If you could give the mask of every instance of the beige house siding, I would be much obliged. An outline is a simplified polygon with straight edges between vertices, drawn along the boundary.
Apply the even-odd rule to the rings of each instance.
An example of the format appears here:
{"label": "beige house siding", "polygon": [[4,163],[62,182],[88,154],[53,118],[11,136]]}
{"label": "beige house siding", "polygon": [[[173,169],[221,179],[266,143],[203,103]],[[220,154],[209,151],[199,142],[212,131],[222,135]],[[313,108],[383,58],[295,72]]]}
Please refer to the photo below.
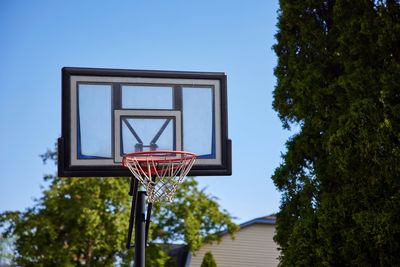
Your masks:
{"label": "beige house siding", "polygon": [[275,226],[270,224],[253,224],[239,230],[236,234],[236,239],[232,241],[230,235],[223,236],[220,243],[208,244],[201,248],[195,255],[191,255],[190,263],[187,267],[200,267],[202,261],[205,253],[210,250],[211,250],[218,267],[233,267],[237,266],[244,267],[248,266],[251,267],[266,267],[273,266],[275,267],[279,264],[277,259],[279,255],[276,244],[273,240]]}

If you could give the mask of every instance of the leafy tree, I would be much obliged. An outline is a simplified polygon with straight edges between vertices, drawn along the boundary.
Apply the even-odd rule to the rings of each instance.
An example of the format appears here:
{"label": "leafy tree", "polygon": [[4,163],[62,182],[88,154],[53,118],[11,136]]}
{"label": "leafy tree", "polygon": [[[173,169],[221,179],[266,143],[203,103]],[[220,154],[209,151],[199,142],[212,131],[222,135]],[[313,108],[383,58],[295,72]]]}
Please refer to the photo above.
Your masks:
{"label": "leafy tree", "polygon": [[52,181],[49,189],[43,192],[42,198],[36,201],[36,205],[23,212],[7,212],[2,214],[2,221],[7,221],[10,225],[4,233],[5,237],[12,236],[16,237],[15,244],[16,251],[15,260],[19,265],[53,266],[102,265],[109,266],[113,264],[118,253],[122,250],[128,221],[129,199],[126,194],[128,180],[124,178],[72,178],[46,177]]}
{"label": "leafy tree", "polygon": [[[15,247],[14,260],[21,266],[78,266],[82,265],[93,266],[114,266],[118,257],[122,262],[121,266],[130,266],[133,258],[133,249],[125,250],[125,244],[130,208],[130,198],[127,194],[129,187],[129,178],[123,177],[64,178],[46,175],[45,180],[50,181],[50,185],[41,198],[35,201],[35,205],[23,212],[5,212],[0,215],[0,225],[4,230],[2,234],[4,238],[15,237]],[[155,204],[152,213],[152,220],[149,240],[153,240],[146,251],[147,266],[167,266],[171,259],[163,250],[163,245],[159,241],[171,242],[183,240],[191,251],[199,249],[203,244],[220,238],[219,231],[226,230],[232,234],[239,227],[233,223],[229,215],[225,210],[221,210],[214,197],[208,195],[203,191],[197,189],[198,183],[192,178],[187,178],[178,189],[174,203]],[[43,157],[44,160],[55,159],[56,155],[49,150]]]}
{"label": "leafy tree", "polygon": [[201,267],[217,267],[217,265],[213,256],[212,251],[207,251],[205,254],[201,264]]}
{"label": "leafy tree", "polygon": [[0,266],[7,264],[12,263],[11,261],[12,257],[11,253],[12,241],[11,239],[7,239],[0,236]]}
{"label": "leafy tree", "polygon": [[184,181],[179,187],[175,195],[175,201],[171,203],[154,203],[153,208],[155,214],[153,220],[151,236],[153,240],[161,240],[165,243],[169,243],[183,240],[191,251],[195,251],[201,248],[205,243],[209,243],[213,241],[219,241],[226,229],[231,235],[240,228],[230,220],[231,218],[226,210],[221,211],[215,197],[208,195],[202,190],[197,190],[198,183],[194,178],[188,177]]}
{"label": "leafy tree", "polygon": [[276,170],[272,178],[278,189],[282,191],[281,209],[277,216],[277,231],[275,238],[281,248],[281,266],[400,266],[400,153],[400,2],[393,0],[380,1],[366,0],[353,1],[347,0],[323,0],[297,1],[281,0],[280,5],[277,41],[274,49],[278,57],[278,64],[275,70],[277,85],[275,89],[273,106],[286,128],[296,125],[301,129],[287,143],[287,151],[283,156],[283,162]]}

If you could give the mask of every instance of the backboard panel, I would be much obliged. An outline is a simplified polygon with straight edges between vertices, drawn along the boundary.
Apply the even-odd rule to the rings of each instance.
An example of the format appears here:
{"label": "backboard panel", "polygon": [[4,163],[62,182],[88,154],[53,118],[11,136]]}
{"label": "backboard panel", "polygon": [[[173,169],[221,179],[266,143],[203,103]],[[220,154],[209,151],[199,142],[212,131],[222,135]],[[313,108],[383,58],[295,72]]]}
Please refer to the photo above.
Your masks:
{"label": "backboard panel", "polygon": [[189,174],[195,176],[208,175],[231,175],[231,142],[228,138],[227,119],[227,99],[226,76],[222,73],[181,72],[75,68],[62,68],[62,136],[59,140],[59,161],[58,168],[59,176],[130,176],[130,171],[122,166],[122,155],[135,152],[172,150],[193,152],[197,155],[197,159]]}

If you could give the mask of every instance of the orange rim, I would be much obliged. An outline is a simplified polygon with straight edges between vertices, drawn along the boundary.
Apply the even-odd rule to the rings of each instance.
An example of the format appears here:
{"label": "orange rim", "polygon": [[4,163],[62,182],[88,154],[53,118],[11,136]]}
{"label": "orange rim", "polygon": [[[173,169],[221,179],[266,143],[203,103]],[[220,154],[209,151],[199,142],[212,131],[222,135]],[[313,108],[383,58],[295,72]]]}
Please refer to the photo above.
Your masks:
{"label": "orange rim", "polygon": [[160,157],[164,157],[164,158],[151,158],[153,162],[169,162],[180,161],[183,159],[177,158],[165,158],[169,154],[176,154],[185,155],[189,156],[184,160],[190,160],[197,157],[194,153],[190,152],[180,151],[146,151],[144,152],[138,152],[127,154],[123,156],[123,166],[126,167],[125,162],[128,160],[134,160],[140,162],[145,162],[149,160],[146,158],[140,158],[140,156],[148,156],[160,154]]}

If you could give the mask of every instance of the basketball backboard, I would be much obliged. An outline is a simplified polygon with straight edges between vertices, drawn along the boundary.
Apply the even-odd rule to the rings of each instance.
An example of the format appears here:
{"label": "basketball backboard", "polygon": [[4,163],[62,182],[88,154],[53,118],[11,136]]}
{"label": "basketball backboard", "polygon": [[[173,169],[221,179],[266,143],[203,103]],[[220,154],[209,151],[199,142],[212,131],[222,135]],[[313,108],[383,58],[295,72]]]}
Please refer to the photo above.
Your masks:
{"label": "basketball backboard", "polygon": [[196,161],[188,175],[195,176],[231,175],[231,142],[228,138],[227,103],[227,88],[226,75],[222,73],[130,70],[79,68],[62,68],[62,135],[58,142],[59,157],[58,162],[58,175],[62,177],[115,176],[130,176],[130,171],[122,166],[122,157],[127,154],[142,151],[185,151],[195,153],[197,157]]}

